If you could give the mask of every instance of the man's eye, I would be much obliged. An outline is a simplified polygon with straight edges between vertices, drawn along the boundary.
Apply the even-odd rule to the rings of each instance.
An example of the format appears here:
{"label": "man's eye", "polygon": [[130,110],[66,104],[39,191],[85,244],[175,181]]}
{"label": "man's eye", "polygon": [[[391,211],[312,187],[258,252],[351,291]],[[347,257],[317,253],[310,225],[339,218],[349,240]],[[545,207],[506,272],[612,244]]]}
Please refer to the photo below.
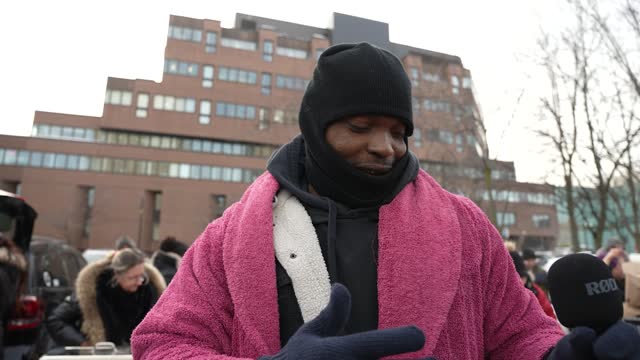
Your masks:
{"label": "man's eye", "polygon": [[357,126],[353,124],[348,124],[349,129],[355,132],[362,133],[362,132],[366,132],[368,129],[368,127],[364,126]]}

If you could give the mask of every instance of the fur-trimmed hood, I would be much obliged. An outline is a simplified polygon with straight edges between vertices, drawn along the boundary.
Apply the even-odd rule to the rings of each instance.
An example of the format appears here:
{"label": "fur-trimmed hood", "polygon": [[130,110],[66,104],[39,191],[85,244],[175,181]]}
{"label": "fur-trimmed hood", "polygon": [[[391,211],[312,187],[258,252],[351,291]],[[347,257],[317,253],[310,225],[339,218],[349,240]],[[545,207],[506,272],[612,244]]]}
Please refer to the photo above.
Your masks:
{"label": "fur-trimmed hood", "polygon": [[[96,285],[98,277],[110,264],[115,253],[103,259],[90,264],[83,268],[78,275],[75,286],[76,295],[83,317],[83,321],[81,330],[92,344],[106,340],[106,335],[104,323],[100,315],[96,298]],[[155,287],[159,295],[163,292],[166,287],[165,279],[155,267],[149,263],[145,261],[144,266],[149,278],[149,282]]]}
{"label": "fur-trimmed hood", "polygon": [[167,252],[160,250],[155,251],[150,259],[150,264],[154,264],[157,258],[159,258],[163,256],[170,258],[174,261],[176,270],[179,266],[181,261],[182,261],[182,257],[178,254],[173,252]]}

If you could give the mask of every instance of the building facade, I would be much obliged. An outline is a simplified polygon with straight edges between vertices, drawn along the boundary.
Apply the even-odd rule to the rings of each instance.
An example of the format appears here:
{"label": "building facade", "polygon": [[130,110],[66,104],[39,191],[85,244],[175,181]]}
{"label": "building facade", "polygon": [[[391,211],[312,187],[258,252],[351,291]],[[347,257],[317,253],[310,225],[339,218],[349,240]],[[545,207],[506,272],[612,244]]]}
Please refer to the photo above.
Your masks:
{"label": "building facade", "polygon": [[273,151],[299,133],[297,121],[300,101],[320,53],[334,43],[367,41],[389,50],[402,60],[412,82],[415,131],[409,146],[419,158],[423,167],[451,191],[468,196],[485,209],[495,209],[497,225],[505,237],[520,241],[522,245],[548,249],[554,246],[557,232],[556,211],[553,202],[553,187],[516,182],[514,164],[488,160],[481,149],[486,148],[481,117],[474,97],[471,76],[458,57],[390,42],[388,24],[336,13],[332,28],[324,29],[237,13],[234,28],[222,28],[219,21],[171,16],[165,53],[164,74],[161,82],[108,78],[102,117],[36,112],[31,137],[0,135],[0,189],[21,193],[39,212],[35,233],[65,239],[78,248],[110,248],[118,236],[127,235],[135,239],[143,250],[153,251],[164,236],[172,235],[189,243],[231,203],[237,200],[249,184],[264,171],[268,158]]}
{"label": "building facade", "polygon": [[[600,245],[596,240],[601,206],[598,192],[596,188],[574,187],[574,204],[576,221],[578,246],[579,250],[596,252],[599,248],[605,247],[609,239],[618,239],[624,241],[626,250],[633,253],[640,251],[640,219],[637,206],[640,199],[640,194],[635,190],[635,194],[631,191],[625,179],[620,179],[612,184],[607,196],[607,210],[604,214],[605,221]],[[566,198],[566,192],[563,187],[556,188],[558,222],[559,226],[557,246],[570,248],[572,239],[571,229]]]}

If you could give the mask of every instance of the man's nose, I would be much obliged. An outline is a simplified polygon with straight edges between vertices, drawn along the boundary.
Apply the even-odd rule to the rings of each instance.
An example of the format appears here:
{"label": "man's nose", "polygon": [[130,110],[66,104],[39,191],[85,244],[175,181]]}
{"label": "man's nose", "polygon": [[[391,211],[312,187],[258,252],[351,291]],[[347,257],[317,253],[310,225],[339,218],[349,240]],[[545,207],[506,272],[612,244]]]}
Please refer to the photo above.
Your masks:
{"label": "man's nose", "polygon": [[393,156],[394,152],[393,145],[393,138],[391,133],[387,131],[378,131],[373,133],[368,145],[368,151],[373,154],[379,157],[383,158],[387,158]]}

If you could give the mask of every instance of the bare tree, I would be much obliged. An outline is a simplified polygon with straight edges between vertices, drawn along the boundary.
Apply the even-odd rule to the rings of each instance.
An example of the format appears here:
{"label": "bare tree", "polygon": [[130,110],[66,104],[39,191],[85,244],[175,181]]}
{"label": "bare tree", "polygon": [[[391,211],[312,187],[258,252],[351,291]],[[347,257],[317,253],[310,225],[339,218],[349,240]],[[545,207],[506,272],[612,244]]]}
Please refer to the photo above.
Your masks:
{"label": "bare tree", "polygon": [[[632,151],[637,143],[640,127],[633,111],[640,89],[633,62],[609,27],[607,20],[600,12],[595,1],[568,0],[575,17],[573,25],[556,37],[545,33],[538,42],[543,55],[541,64],[548,76],[551,90],[550,96],[541,98],[542,110],[554,124],[553,128],[539,129],[537,134],[551,142],[559,155],[564,181],[564,196],[570,223],[572,248],[579,250],[577,218],[582,217],[582,225],[592,233],[596,247],[601,246],[605,230],[611,226],[612,214],[619,214],[624,207],[622,202],[610,203],[622,199],[613,192],[613,181],[623,173],[630,177],[627,183],[633,195],[636,187],[632,157]],[[636,7],[628,0],[625,7],[627,23],[635,30],[639,29]],[[631,206],[634,212],[634,222],[638,217],[638,201],[633,197]],[[619,66],[613,68],[605,65],[612,61]],[[631,89],[632,97],[626,89]]]}
{"label": "bare tree", "polygon": [[[640,1],[626,0],[616,9],[614,21],[609,19],[601,12],[597,2],[589,1],[587,6],[578,8],[593,21],[595,27],[603,37],[609,57],[616,66],[622,80],[622,84],[616,94],[617,105],[623,121],[625,136],[623,143],[628,150],[620,161],[623,170],[620,174],[624,181],[626,188],[619,189],[611,192],[611,197],[617,208],[617,217],[623,217],[625,221],[621,222],[629,233],[633,236],[636,248],[640,250],[640,214],[637,187],[638,178],[632,158],[632,153],[637,144],[635,128],[639,119],[635,114],[634,109],[640,95],[640,75],[637,70],[638,62],[638,42],[640,38]],[[610,25],[613,21],[626,25],[627,33],[614,32]],[[625,49],[624,39],[634,45],[634,49]],[[628,209],[624,200],[628,200],[630,204],[630,217]],[[622,23],[617,19],[622,18]],[[626,94],[627,89],[631,94]],[[621,192],[626,196],[621,196]]]}
{"label": "bare tree", "polygon": [[[568,31],[560,37],[560,45],[554,43],[554,39],[548,34],[543,34],[538,41],[538,46],[541,51],[542,56],[540,64],[544,69],[549,81],[550,89],[550,95],[540,99],[543,114],[549,115],[553,126],[540,129],[535,131],[539,136],[550,141],[558,155],[564,182],[562,195],[564,198],[559,200],[566,202],[566,206],[571,235],[571,245],[573,251],[580,251],[578,232],[574,183],[574,169],[578,151],[578,103],[580,84],[578,74],[585,60],[580,49],[580,37],[584,30],[584,25],[579,18],[575,31]],[[569,54],[566,66],[560,63],[560,51],[559,46],[563,46]],[[565,114],[563,108],[564,104],[568,105],[569,113]]]}

